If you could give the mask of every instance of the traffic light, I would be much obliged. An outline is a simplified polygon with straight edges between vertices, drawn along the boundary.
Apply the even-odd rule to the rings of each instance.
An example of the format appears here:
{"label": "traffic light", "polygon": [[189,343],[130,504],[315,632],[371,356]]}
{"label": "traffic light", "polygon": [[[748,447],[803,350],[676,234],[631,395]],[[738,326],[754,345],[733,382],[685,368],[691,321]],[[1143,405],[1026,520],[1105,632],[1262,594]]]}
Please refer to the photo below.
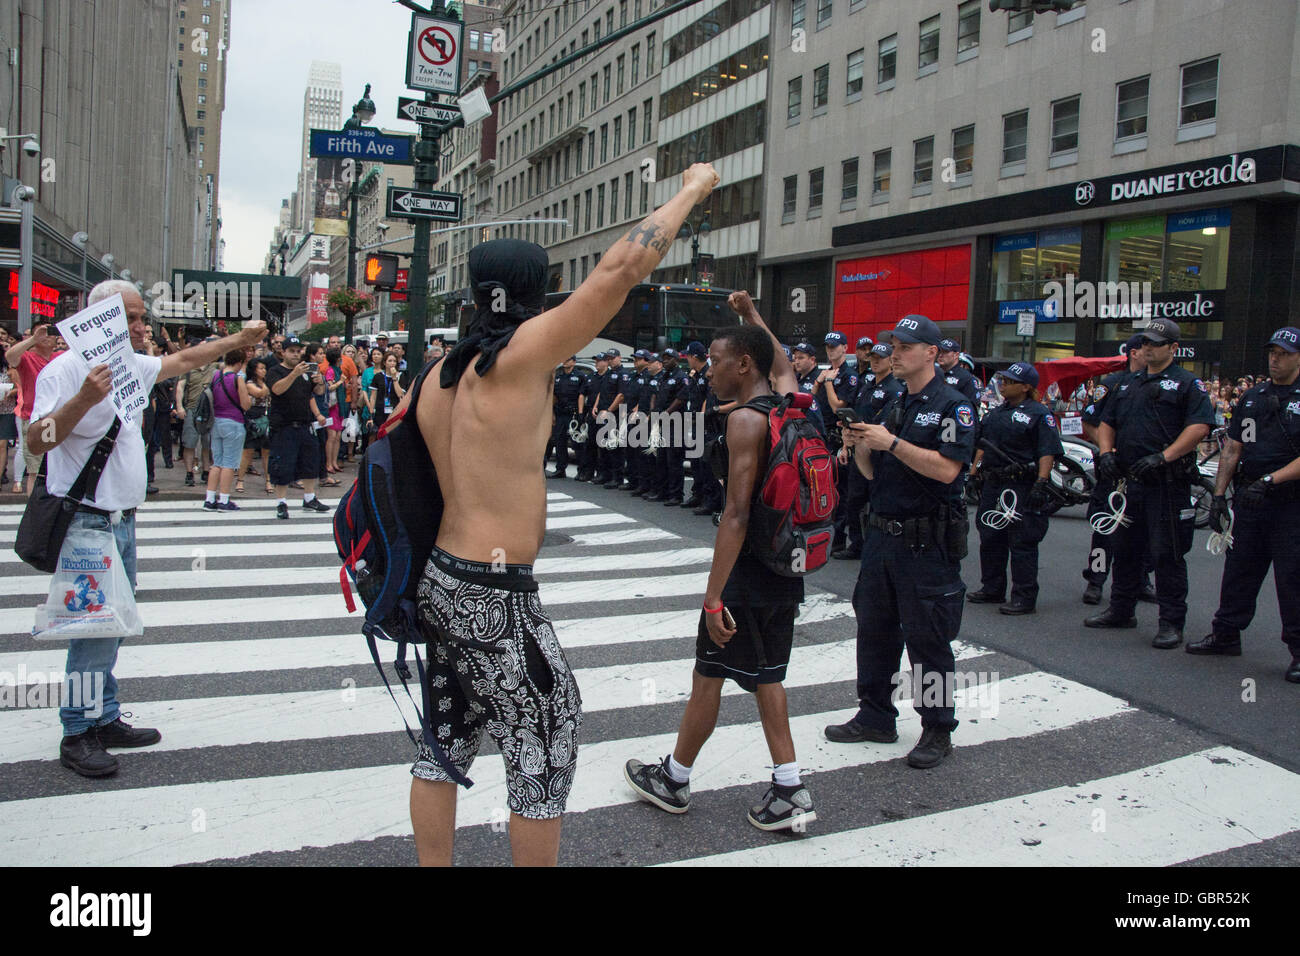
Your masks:
{"label": "traffic light", "polygon": [[392,290],[397,283],[398,259],[397,255],[382,253],[373,253],[367,255],[365,262],[365,281],[376,289]]}

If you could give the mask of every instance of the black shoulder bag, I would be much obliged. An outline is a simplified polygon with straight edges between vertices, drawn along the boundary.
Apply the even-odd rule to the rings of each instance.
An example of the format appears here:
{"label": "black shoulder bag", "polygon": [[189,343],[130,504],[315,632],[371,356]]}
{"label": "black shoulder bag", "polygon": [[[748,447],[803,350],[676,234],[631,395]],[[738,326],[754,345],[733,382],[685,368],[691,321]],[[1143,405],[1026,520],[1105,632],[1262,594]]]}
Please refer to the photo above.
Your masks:
{"label": "black shoulder bag", "polygon": [[56,570],[60,552],[69,527],[84,496],[94,500],[98,484],[115,444],[122,420],[116,416],[104,437],[97,443],[86,463],[65,497],[54,496],[47,491],[46,480],[48,455],[44,456],[16,534],[14,549],[19,558],[37,570],[46,573],[52,573]]}

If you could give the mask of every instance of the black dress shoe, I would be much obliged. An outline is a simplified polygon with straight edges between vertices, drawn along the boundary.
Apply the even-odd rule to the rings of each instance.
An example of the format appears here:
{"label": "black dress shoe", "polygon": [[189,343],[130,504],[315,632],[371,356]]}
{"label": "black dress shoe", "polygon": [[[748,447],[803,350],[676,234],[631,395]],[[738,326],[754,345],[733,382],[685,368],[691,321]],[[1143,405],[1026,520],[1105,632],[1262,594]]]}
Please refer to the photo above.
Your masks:
{"label": "black dress shoe", "polygon": [[60,746],[60,762],[62,766],[67,767],[85,777],[100,777],[114,774],[119,768],[119,761],[106,751],[95,732],[94,727],[81,734],[63,737]]}
{"label": "black dress shoe", "polygon": [[1102,586],[1099,584],[1092,584],[1088,584],[1082,597],[1082,602],[1089,605],[1099,605],[1102,595]]}
{"label": "black dress shoe", "polygon": [[695,515],[700,516],[709,515],[714,513],[714,507],[707,505],[702,505],[696,508],[691,512]]}
{"label": "black dress shoe", "polygon": [[1218,634],[1213,632],[1200,640],[1186,643],[1185,651],[1190,654],[1203,655],[1241,656],[1241,646],[1240,635],[1233,636]]}
{"label": "black dress shoe", "polygon": [[982,590],[967,593],[966,598],[967,602],[978,604],[1001,604],[1006,600],[1003,595],[986,592]]}
{"label": "black dress shoe", "polygon": [[827,740],[839,743],[855,743],[866,742],[893,743],[898,740],[898,734],[894,732],[886,732],[863,726],[853,719],[843,724],[827,726],[824,731]]}
{"label": "black dress shoe", "polygon": [[1138,600],[1146,603],[1150,603],[1154,604],[1158,602],[1157,594],[1154,586],[1150,582],[1146,582],[1139,593]]}
{"label": "black dress shoe", "polygon": [[1085,619],[1084,626],[1091,628],[1136,628],[1137,624],[1136,618],[1132,616],[1125,618],[1119,616],[1109,606],[1105,611]]}
{"label": "black dress shoe", "polygon": [[1171,624],[1164,622],[1160,622],[1156,636],[1152,639],[1152,646],[1159,649],[1172,649],[1183,642],[1183,635],[1181,629]]}
{"label": "black dress shoe", "polygon": [[590,481],[590,477],[580,473],[575,477],[575,481],[582,483],[586,483]]}
{"label": "black dress shoe", "polygon": [[195,482],[193,472],[187,471],[184,483],[186,487],[191,487],[195,486]]}
{"label": "black dress shoe", "polygon": [[159,487],[151,484],[147,486],[146,494],[150,495],[159,493]]}
{"label": "black dress shoe", "polygon": [[701,499],[697,496],[693,495],[682,502],[681,507],[686,508],[695,508],[701,506]]}
{"label": "black dress shoe", "polygon": [[622,480],[618,479],[610,479],[603,484],[603,487],[607,489],[620,489],[624,486]]}
{"label": "black dress shoe", "polygon": [[923,769],[935,766],[952,752],[950,732],[931,728],[925,728],[917,744],[907,756],[907,762],[911,767]]}
{"label": "black dress shoe", "polygon": [[1285,673],[1285,680],[1294,683],[1300,683],[1300,655],[1293,657],[1290,665]]}
{"label": "black dress shoe", "polygon": [[149,746],[160,742],[161,736],[158,730],[151,728],[136,728],[126,723],[119,717],[110,723],[93,728],[102,747],[129,748]]}
{"label": "black dress shoe", "polygon": [[555,471],[546,473],[546,478],[551,479],[564,478],[565,474],[562,472],[553,472]]}
{"label": "black dress shoe", "polygon": [[287,520],[289,517],[288,507],[286,503],[278,503],[276,509],[276,519]]}
{"label": "black dress shoe", "polygon": [[680,507],[683,503],[683,499],[677,496],[672,496],[663,501],[663,506],[668,507]]}
{"label": "black dress shoe", "polygon": [[999,613],[1006,615],[1025,615],[1035,613],[1035,605],[1014,601],[999,606]]}
{"label": "black dress shoe", "polygon": [[666,497],[663,493],[648,493],[642,496],[644,500],[651,502],[656,502],[665,501]]}

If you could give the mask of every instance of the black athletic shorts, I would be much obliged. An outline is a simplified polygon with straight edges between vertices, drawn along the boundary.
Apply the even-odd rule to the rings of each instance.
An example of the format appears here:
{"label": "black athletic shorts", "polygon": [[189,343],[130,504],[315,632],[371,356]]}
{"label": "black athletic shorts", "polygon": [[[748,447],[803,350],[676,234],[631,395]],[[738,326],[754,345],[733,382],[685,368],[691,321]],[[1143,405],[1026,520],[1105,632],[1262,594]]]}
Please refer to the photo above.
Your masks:
{"label": "black athletic shorts", "polygon": [[792,647],[795,621],[799,607],[798,603],[779,605],[729,605],[727,609],[736,621],[737,631],[722,649],[709,638],[705,611],[701,611],[698,630],[695,671],[705,677],[733,679],[744,691],[755,692],[758,684],[779,683],[784,681]]}
{"label": "black athletic shorts", "polygon": [[271,431],[268,464],[270,482],[276,486],[285,486],[296,480],[317,478],[319,470],[319,449],[317,439],[307,423],[293,423],[279,426]]}

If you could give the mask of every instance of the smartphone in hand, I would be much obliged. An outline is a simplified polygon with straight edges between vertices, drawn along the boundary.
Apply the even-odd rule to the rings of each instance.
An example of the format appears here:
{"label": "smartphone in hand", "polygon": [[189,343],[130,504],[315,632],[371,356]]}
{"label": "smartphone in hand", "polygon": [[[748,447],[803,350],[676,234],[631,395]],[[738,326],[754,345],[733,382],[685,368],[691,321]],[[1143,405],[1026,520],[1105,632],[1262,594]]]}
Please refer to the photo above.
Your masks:
{"label": "smartphone in hand", "polygon": [[861,422],[862,420],[858,414],[852,409],[843,407],[836,410],[835,414],[838,420],[844,424],[852,424]]}
{"label": "smartphone in hand", "polygon": [[724,606],[721,612],[723,625],[729,630],[736,631],[736,624],[734,619],[728,609]]}

